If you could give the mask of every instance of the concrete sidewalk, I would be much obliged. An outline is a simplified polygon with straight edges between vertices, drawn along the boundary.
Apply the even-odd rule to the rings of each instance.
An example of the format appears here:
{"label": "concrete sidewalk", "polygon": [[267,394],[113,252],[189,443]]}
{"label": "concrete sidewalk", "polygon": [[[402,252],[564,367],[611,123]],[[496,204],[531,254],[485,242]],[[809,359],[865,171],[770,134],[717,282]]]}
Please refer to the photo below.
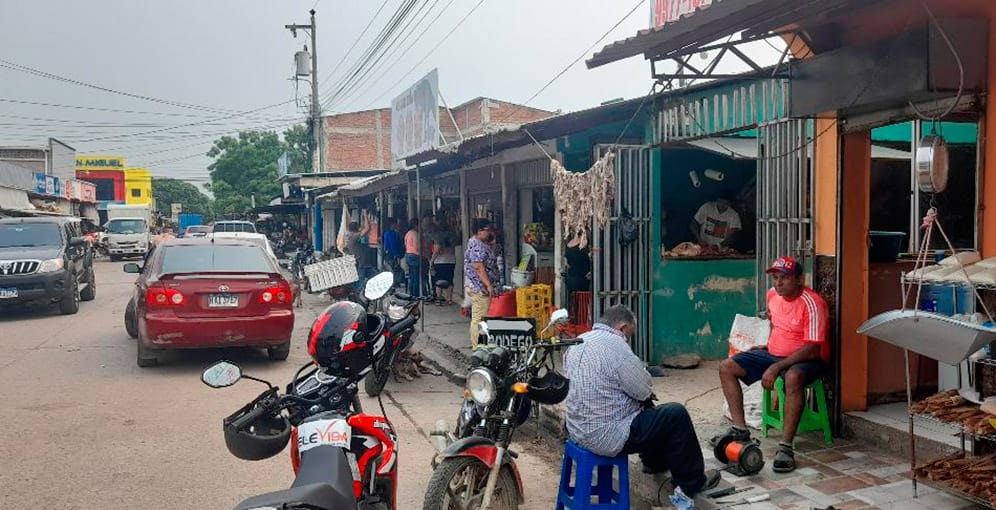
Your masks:
{"label": "concrete sidewalk", "polygon": [[[775,474],[769,467],[780,435],[773,430],[769,438],[761,441],[767,465],[757,476],[741,478],[724,471],[722,484],[751,489],[720,501],[735,500],[765,494],[770,496],[770,501],[734,507],[740,510],[825,508],[832,505],[836,509],[891,508],[945,510],[949,509],[976,508],[972,504],[921,485],[918,499],[913,499],[908,460],[895,450],[876,450],[870,442],[835,438],[832,448],[824,444],[820,433],[807,434],[796,438],[796,458],[799,468],[791,474]],[[722,414],[723,398],[719,385],[717,361],[706,361],[694,370],[666,370],[666,376],[653,379],[659,402],[677,402],[685,405],[693,419],[707,469],[722,467],[707,444],[708,438],[727,429],[729,424]],[[469,319],[460,315],[459,308],[427,305],[423,318],[425,332],[416,345],[429,360],[452,379],[459,380],[464,377],[470,353]],[[631,493],[634,498],[634,509],[656,508],[661,498],[665,501],[672,490],[664,475],[644,475],[637,456],[630,456]],[[563,406],[544,406],[542,413],[542,428],[561,444],[566,437]],[[720,508],[716,501],[697,498],[697,508]]]}

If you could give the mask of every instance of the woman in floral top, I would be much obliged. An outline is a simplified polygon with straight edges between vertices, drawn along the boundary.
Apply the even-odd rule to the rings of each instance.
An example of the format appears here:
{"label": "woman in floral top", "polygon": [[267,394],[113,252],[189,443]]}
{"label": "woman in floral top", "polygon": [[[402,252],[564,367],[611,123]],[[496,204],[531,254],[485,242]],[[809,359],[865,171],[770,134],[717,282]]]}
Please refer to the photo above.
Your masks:
{"label": "woman in floral top", "polygon": [[472,347],[476,347],[479,333],[478,326],[490,307],[491,296],[495,294],[494,286],[499,280],[498,268],[496,255],[491,245],[494,240],[494,232],[491,223],[485,219],[475,219],[473,223],[473,236],[469,239],[467,248],[464,255],[465,290],[471,301],[472,305],[470,329],[471,343]]}

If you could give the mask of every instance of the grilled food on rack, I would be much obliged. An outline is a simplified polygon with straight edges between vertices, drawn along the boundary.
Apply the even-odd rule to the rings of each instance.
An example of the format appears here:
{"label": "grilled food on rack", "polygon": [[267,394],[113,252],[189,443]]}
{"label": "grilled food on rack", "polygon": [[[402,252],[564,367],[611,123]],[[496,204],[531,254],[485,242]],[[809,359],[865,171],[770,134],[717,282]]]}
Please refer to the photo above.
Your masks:
{"label": "grilled food on rack", "polygon": [[990,423],[990,419],[996,419],[996,415],[989,414],[981,410],[979,406],[967,401],[959,395],[957,390],[952,390],[936,394],[912,405],[911,413],[930,415],[941,421],[948,423],[960,424],[967,431],[976,435],[996,435],[996,431]]}
{"label": "grilled food on rack", "polygon": [[954,489],[988,501],[996,506],[996,454],[965,458],[960,452],[951,456],[942,458],[916,468],[916,477],[942,483]]}

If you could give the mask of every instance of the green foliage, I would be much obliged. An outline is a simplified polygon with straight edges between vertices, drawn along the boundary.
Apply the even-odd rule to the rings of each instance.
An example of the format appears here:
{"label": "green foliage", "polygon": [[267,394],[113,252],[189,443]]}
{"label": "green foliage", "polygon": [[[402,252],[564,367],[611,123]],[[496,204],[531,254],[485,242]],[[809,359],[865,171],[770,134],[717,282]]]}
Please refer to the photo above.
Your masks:
{"label": "green foliage", "polygon": [[278,181],[278,160],[286,151],[290,158],[289,173],[310,172],[311,162],[308,149],[310,145],[308,131],[303,125],[297,125],[285,131],[283,141],[275,131],[245,131],[234,137],[226,136],[216,140],[206,155],[216,160],[208,167],[211,177],[211,191],[215,197],[214,209],[217,214],[226,216],[246,213],[251,207],[251,197],[255,195],[256,205],[263,205],[281,194],[281,187]]}
{"label": "green foliage", "polygon": [[199,213],[204,215],[204,221],[210,221],[212,216],[212,206],[211,199],[192,184],[176,179],[153,177],[153,195],[156,205],[156,210],[162,215],[167,217],[171,216],[171,204],[176,203],[183,204],[183,212],[192,213]]}

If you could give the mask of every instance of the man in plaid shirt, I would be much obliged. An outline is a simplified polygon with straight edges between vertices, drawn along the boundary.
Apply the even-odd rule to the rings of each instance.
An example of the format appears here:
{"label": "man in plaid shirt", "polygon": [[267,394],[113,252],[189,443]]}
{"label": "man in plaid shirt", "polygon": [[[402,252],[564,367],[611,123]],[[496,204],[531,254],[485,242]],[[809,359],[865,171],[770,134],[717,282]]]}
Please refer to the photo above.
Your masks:
{"label": "man in plaid shirt", "polygon": [[653,406],[652,380],[643,363],[631,350],[629,340],[637,329],[634,313],[622,304],[606,310],[590,332],[581,335],[584,343],[570,348],[565,355],[565,367],[570,383],[567,401],[567,429],[572,440],[584,448],[603,456],[639,454],[646,472],[656,473],[671,470],[673,483],[689,496],[715,486],[720,478],[715,469],[706,474],[701,448],[688,412],[681,404],[671,403]]}

